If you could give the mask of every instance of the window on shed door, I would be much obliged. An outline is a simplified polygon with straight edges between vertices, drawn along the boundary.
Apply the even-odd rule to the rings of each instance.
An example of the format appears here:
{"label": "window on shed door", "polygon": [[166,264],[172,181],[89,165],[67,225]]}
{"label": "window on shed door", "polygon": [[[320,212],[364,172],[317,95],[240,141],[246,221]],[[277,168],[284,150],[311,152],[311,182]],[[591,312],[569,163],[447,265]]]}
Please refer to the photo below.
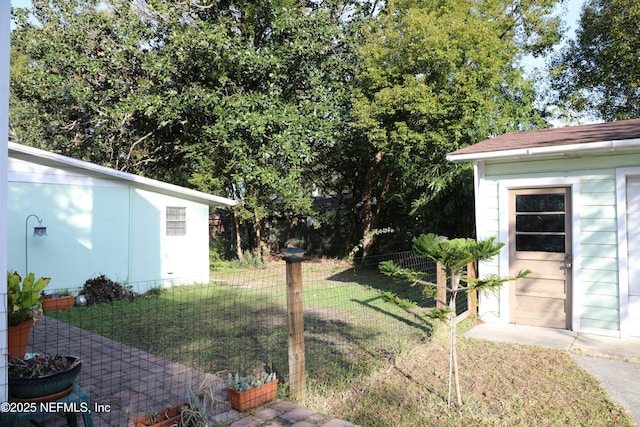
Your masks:
{"label": "window on shed door", "polygon": [[181,236],[186,235],[186,207],[166,207],[166,236]]}
{"label": "window on shed door", "polygon": [[566,230],[565,217],[566,213],[565,204],[565,195],[562,193],[552,194],[516,194],[515,199],[515,225],[516,251],[523,251],[553,252],[560,253],[565,252]]}

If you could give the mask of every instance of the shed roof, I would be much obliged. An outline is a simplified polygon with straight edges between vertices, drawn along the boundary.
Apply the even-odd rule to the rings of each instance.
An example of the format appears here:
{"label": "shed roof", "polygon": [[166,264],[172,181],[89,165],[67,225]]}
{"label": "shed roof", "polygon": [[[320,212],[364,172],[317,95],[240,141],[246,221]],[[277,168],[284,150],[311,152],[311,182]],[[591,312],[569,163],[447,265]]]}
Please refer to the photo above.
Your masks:
{"label": "shed roof", "polygon": [[581,152],[599,150],[610,150],[640,147],[640,118],[621,121],[585,125],[507,133],[452,152],[446,157],[451,161],[478,160],[539,155],[550,155],[571,152]]}
{"label": "shed roof", "polygon": [[129,173],[105,167],[21,144],[10,142],[8,144],[9,158],[12,158],[49,166],[75,170],[88,176],[120,181],[137,188],[190,200],[213,206],[232,206],[236,204],[234,200],[175,185]]}

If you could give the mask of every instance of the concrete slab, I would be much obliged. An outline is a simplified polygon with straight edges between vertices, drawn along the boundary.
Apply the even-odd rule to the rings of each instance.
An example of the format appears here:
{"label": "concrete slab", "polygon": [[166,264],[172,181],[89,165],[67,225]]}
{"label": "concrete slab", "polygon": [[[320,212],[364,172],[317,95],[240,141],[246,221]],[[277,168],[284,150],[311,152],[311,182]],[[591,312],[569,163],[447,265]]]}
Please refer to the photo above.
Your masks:
{"label": "concrete slab", "polygon": [[531,345],[537,345],[542,347],[569,350],[576,339],[577,334],[567,330],[554,329],[510,324],[500,324],[482,323],[469,330],[465,335],[466,337],[503,342]]}
{"label": "concrete slab", "polygon": [[605,357],[640,364],[640,338],[617,338],[585,334],[579,334],[571,349],[575,354],[582,354],[597,357]]}
{"label": "concrete slab", "polygon": [[599,380],[609,393],[611,398],[627,409],[631,415],[634,423],[640,426],[640,400],[638,388],[638,380],[640,377],[640,364],[631,363],[618,360],[600,358],[573,354],[572,357],[577,364],[586,370],[593,376]]}

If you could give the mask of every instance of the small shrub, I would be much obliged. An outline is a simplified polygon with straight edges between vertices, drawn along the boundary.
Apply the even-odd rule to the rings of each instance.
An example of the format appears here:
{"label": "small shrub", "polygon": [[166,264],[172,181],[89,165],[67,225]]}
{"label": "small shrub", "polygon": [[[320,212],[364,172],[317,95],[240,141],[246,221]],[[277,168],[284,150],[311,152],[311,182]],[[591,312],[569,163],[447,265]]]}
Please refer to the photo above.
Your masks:
{"label": "small shrub", "polygon": [[89,304],[93,304],[123,299],[131,294],[126,287],[108,278],[104,275],[99,275],[101,276],[87,280],[79,293],[85,295],[89,295]]}
{"label": "small shrub", "polygon": [[233,374],[229,373],[227,380],[229,388],[239,391],[246,391],[250,389],[255,388],[273,381],[277,379],[275,372],[268,373],[264,372],[257,372],[245,376],[241,376],[237,373]]}
{"label": "small shrub", "polygon": [[159,287],[152,287],[146,291],[144,295],[147,296],[159,296],[166,293],[166,289]]}
{"label": "small shrub", "polygon": [[255,252],[249,251],[244,251],[243,258],[242,260],[235,260],[231,261],[231,265],[237,268],[261,268],[265,266],[262,260]]}

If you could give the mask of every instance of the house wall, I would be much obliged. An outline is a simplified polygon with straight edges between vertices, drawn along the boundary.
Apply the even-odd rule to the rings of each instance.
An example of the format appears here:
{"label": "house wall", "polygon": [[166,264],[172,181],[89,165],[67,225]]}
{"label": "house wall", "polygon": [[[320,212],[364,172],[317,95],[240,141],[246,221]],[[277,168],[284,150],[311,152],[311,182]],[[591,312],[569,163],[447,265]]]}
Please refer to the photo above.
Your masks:
{"label": "house wall", "polygon": [[[17,271],[22,275],[27,274],[26,268],[38,276],[52,277],[49,289],[80,287],[89,278],[104,274],[114,280],[125,280],[128,266],[128,188],[119,188],[35,183],[9,182],[9,231],[8,239],[10,250],[8,261],[8,269]],[[26,225],[26,218],[32,214],[36,214],[47,228],[47,237],[33,237],[33,227],[39,224],[33,216]]]}
{"label": "house wall", "polygon": [[[131,282],[135,282],[146,288],[160,285],[155,280],[162,279],[162,285],[179,284],[208,281],[209,273],[209,207],[205,205],[144,190],[135,190],[133,194],[131,238],[131,253],[137,254],[130,264]],[[186,236],[167,236],[165,227],[166,215],[166,207],[186,207]],[[150,275],[150,270],[155,272]]]}
{"label": "house wall", "polygon": [[[49,290],[81,287],[87,279],[103,274],[113,280],[131,284],[137,292],[145,292],[149,287],[162,285],[161,280],[171,278],[176,283],[208,279],[208,206],[145,190],[140,190],[113,179],[102,179],[85,175],[76,170],[53,167],[10,158],[9,171],[8,268],[24,275],[26,267],[39,276],[48,276],[52,278]],[[187,236],[168,237],[164,235],[165,206],[187,206]],[[47,228],[47,237],[33,237],[33,227],[39,224],[33,216],[26,222],[27,216],[36,214]]]}
{"label": "house wall", "polygon": [[[620,168],[628,167],[640,164],[640,154],[626,153],[622,155],[602,155],[589,157],[509,161],[488,161],[478,165],[477,224],[479,238],[495,236],[508,244],[508,205],[506,200],[509,188],[521,188],[541,186],[571,186],[573,209],[573,266],[572,270],[573,288],[573,330],[617,336],[620,329],[620,298],[618,274],[618,238],[616,186],[616,171]],[[508,322],[508,286],[496,297],[481,296],[481,315],[489,321]],[[509,274],[508,246],[492,264],[481,264],[481,274],[496,273]]]}

